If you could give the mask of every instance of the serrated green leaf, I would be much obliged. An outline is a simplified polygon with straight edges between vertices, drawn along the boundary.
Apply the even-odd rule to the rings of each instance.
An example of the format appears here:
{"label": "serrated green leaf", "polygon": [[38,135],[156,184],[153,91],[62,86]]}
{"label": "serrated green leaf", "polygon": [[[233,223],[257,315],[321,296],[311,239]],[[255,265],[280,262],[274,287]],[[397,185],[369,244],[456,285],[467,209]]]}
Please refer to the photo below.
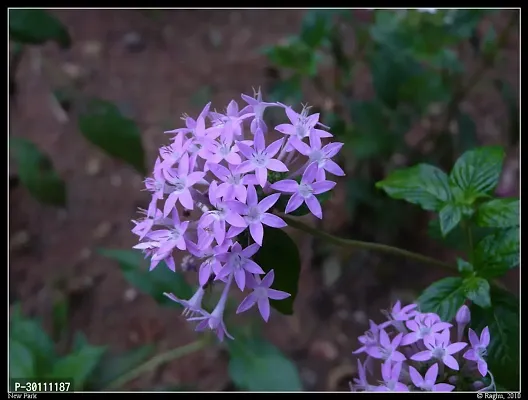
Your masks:
{"label": "serrated green leaf", "polygon": [[93,144],[101,149],[111,156],[121,160],[131,165],[141,174],[146,174],[145,161],[145,156],[139,129],[133,120],[129,119],[122,115],[117,106],[110,102],[98,99],[92,99],[87,104],[86,108],[80,115],[78,121],[79,128],[84,137]]}
{"label": "serrated green leaf", "polygon": [[120,377],[135,368],[141,365],[146,359],[152,355],[155,349],[155,345],[147,345],[128,351],[118,355],[105,354],[102,358],[89,382],[94,389],[95,390],[101,390],[108,389],[107,386]]}
{"label": "serrated green leaf", "polygon": [[34,360],[34,369],[37,376],[42,376],[49,370],[49,366],[55,361],[56,356],[54,344],[49,336],[44,330],[39,321],[26,318],[22,315],[20,310],[17,306],[10,316],[10,337],[14,338],[26,348],[30,351]]}
{"label": "serrated green leaf", "polygon": [[295,364],[283,355],[280,350],[265,340],[257,338],[246,338],[238,336],[237,340],[228,342],[230,359],[229,364],[229,374],[236,386],[244,390],[251,391],[302,391],[302,386],[298,372]]}
{"label": "serrated green leaf", "polygon": [[107,249],[99,249],[98,252],[105,257],[112,259],[118,262],[125,277],[131,284],[143,292],[153,297],[159,304],[167,306],[180,306],[179,304],[169,299],[162,294],[165,292],[172,293],[179,298],[184,299],[188,299],[193,295],[193,290],[191,286],[187,284],[184,278],[180,273],[169,270],[165,263],[161,262],[154,270],[149,271],[145,261],[139,251],[129,250]]}
{"label": "serrated green leaf", "polygon": [[485,195],[489,195],[495,188],[498,184],[502,168],[504,156],[504,151],[501,147],[495,146],[488,146],[465,152],[456,162],[450,174],[450,180],[464,192],[467,198],[475,198]]}
{"label": "serrated green leaf", "polygon": [[515,268],[519,266],[520,258],[519,227],[512,227],[514,228],[502,229],[482,239],[477,245],[475,249],[475,268],[480,276],[490,279],[496,277],[503,275],[507,270]]}
{"label": "serrated green leaf", "polygon": [[9,338],[9,378],[32,378],[35,374],[35,361],[31,350],[26,346],[14,338]]}
{"label": "serrated green leaf", "polygon": [[444,206],[440,209],[439,216],[440,226],[441,232],[444,237],[456,227],[460,222],[462,218],[462,212],[461,207],[455,204],[449,203]]}
{"label": "serrated green leaf", "polygon": [[376,184],[376,187],[383,189],[392,198],[405,200],[411,203],[419,205],[426,210],[439,210],[443,204],[449,201],[452,196],[447,175],[438,168],[427,164],[420,164],[413,167],[397,170],[393,172],[386,178]]}
{"label": "serrated green leaf", "polygon": [[487,308],[491,306],[490,293],[490,286],[489,282],[485,279],[478,277],[470,277],[463,280],[463,285],[464,291],[468,299],[479,306],[483,308]]}
{"label": "serrated green leaf", "polygon": [[274,289],[284,291],[292,295],[284,300],[270,300],[270,305],[281,313],[289,315],[293,314],[293,307],[298,289],[298,283],[301,265],[299,252],[297,246],[287,233],[279,229],[274,228],[264,227],[264,236],[262,246],[254,257],[254,261],[266,272],[273,269],[275,277],[272,287]]}
{"label": "serrated green leaf", "polygon": [[60,359],[52,366],[50,377],[53,378],[72,378],[74,381],[74,389],[78,391],[83,390],[86,383],[97,366],[106,350],[106,348],[87,345]]}
{"label": "serrated green leaf", "polygon": [[462,284],[463,279],[458,277],[448,277],[435,282],[426,289],[424,291],[418,300],[421,312],[433,312],[439,315],[443,321],[449,321],[455,317],[456,313],[465,301],[465,295]]}
{"label": "serrated green leaf", "polygon": [[509,198],[502,198],[500,199],[494,199],[483,204],[477,209],[476,220],[477,224],[483,227],[504,228],[514,227],[520,225],[519,203],[519,199]]}
{"label": "serrated green leaf", "polygon": [[66,188],[64,183],[53,168],[53,164],[49,157],[40,151],[37,146],[27,139],[12,137],[9,140],[9,146],[18,168],[18,175],[22,183],[35,198],[40,202],[57,206],[65,206],[66,202]]}
{"label": "serrated green leaf", "polygon": [[464,277],[465,277],[472,273],[474,269],[473,268],[472,264],[463,259],[457,258],[457,268],[460,274]]}
{"label": "serrated green leaf", "polygon": [[493,374],[497,383],[508,390],[519,390],[519,367],[520,363],[519,358],[520,354],[519,341],[520,332],[519,319],[519,299],[512,294],[492,285],[491,290],[491,298],[492,308],[484,309],[474,305],[471,308],[472,322],[472,328],[479,334],[485,326],[489,327],[491,339],[490,344],[487,349],[487,361],[490,370]]}
{"label": "serrated green leaf", "polygon": [[64,48],[69,48],[71,45],[71,39],[67,29],[59,20],[44,10],[40,9],[11,9],[9,12],[9,27],[10,39],[23,43],[40,45],[48,41],[54,41]]}

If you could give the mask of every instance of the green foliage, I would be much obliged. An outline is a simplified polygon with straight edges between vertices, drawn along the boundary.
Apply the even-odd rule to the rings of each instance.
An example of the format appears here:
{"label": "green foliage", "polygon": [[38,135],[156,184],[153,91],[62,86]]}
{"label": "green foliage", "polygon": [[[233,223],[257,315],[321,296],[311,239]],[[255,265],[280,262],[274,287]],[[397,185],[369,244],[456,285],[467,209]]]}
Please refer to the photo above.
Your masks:
{"label": "green foliage", "polygon": [[437,314],[445,321],[450,321],[455,315],[464,302],[465,296],[463,285],[463,279],[458,277],[448,277],[440,280],[434,283],[424,290],[418,301],[422,312],[433,312]]}
{"label": "green foliage", "polygon": [[98,99],[92,99],[86,104],[86,108],[81,112],[78,122],[81,133],[92,143],[110,155],[123,161],[131,165],[142,175],[146,175],[145,160],[145,156],[141,140],[140,130],[133,120],[129,119],[122,115],[117,106],[112,103]]}
{"label": "green foliage", "polygon": [[376,184],[377,187],[384,190],[390,197],[397,199],[402,199],[414,204],[420,205],[424,210],[439,210],[452,196],[447,175],[439,169],[433,166],[426,164],[419,164],[417,166],[394,171],[386,178]]}
{"label": "green foliage", "polygon": [[463,289],[465,293],[467,298],[477,305],[483,308],[487,308],[491,306],[490,293],[490,284],[486,279],[478,277],[467,277],[463,282]]}
{"label": "green foliage", "polygon": [[299,252],[297,246],[287,233],[279,229],[264,227],[264,239],[261,247],[254,257],[254,261],[261,266],[266,273],[272,269],[274,270],[275,278],[272,288],[290,293],[291,296],[283,300],[270,300],[270,305],[281,313],[289,315],[293,314],[293,306],[298,290],[298,283],[301,265]]}
{"label": "green foliage", "polygon": [[462,209],[458,204],[446,203],[441,209],[439,213],[440,228],[443,236],[445,236],[455,228],[459,224],[462,219]]}
{"label": "green foliage", "polygon": [[472,328],[479,333],[485,326],[489,327],[491,338],[490,344],[487,349],[487,361],[497,383],[508,390],[519,390],[519,358],[520,354],[519,343],[520,326],[519,325],[519,299],[502,289],[492,286],[490,294],[493,307],[486,309],[474,306],[471,308],[472,320]]}
{"label": "green foliage", "polygon": [[63,181],[54,170],[52,162],[49,157],[40,151],[37,146],[27,139],[12,136],[9,140],[9,146],[13,157],[17,164],[20,181],[37,200],[43,203],[58,206],[66,206],[66,188]]}
{"label": "green foliage", "polygon": [[485,237],[476,245],[475,252],[475,268],[480,276],[487,278],[492,278],[501,276],[510,269],[516,268],[519,264],[520,258],[519,227],[515,227],[497,231]]}
{"label": "green foliage", "polygon": [[229,354],[230,358],[229,365],[229,374],[235,385],[241,389],[249,391],[302,391],[302,386],[296,366],[277,348],[263,339],[256,337],[245,337],[242,335],[237,335],[237,339],[228,343]]}
{"label": "green foliage", "polygon": [[509,198],[503,198],[499,199],[494,199],[483,204],[477,209],[476,222],[479,226],[495,228],[508,228],[518,226],[520,225],[519,203],[519,199]]}
{"label": "green foliage", "polygon": [[9,33],[12,40],[26,44],[40,45],[50,41],[54,41],[62,47],[68,49],[71,45],[71,39],[67,29],[61,22],[47,11],[40,9],[11,9],[9,12]]}
{"label": "green foliage", "polygon": [[179,298],[188,299],[192,296],[193,292],[191,286],[186,283],[184,278],[180,273],[169,270],[165,263],[161,262],[154,270],[149,271],[143,258],[139,251],[129,250],[107,249],[99,249],[99,253],[105,257],[112,259],[118,262],[126,280],[131,284],[155,299],[159,304],[167,306],[179,306],[179,304],[167,298],[163,293],[172,293]]}

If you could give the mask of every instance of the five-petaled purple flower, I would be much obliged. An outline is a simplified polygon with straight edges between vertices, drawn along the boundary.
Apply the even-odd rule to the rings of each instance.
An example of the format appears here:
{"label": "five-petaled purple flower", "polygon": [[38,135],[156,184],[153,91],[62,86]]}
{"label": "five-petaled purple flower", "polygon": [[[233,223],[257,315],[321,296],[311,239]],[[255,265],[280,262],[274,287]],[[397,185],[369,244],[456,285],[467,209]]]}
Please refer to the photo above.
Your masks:
{"label": "five-petaled purple flower", "polygon": [[411,360],[418,361],[426,361],[433,358],[442,362],[448,367],[454,370],[459,370],[459,365],[457,361],[453,356],[453,354],[457,353],[467,346],[467,343],[461,342],[451,343],[449,338],[450,334],[448,328],[441,333],[425,337],[423,342],[427,350],[416,353],[411,358]]}
{"label": "five-petaled purple flower", "polygon": [[420,389],[426,391],[432,391],[449,392],[453,390],[454,386],[450,384],[442,383],[436,383],[438,376],[439,367],[437,363],[435,363],[427,370],[423,378],[418,371],[412,366],[409,366],[409,374],[412,381],[415,386]]}
{"label": "five-petaled purple flower", "polygon": [[379,346],[370,346],[366,348],[367,354],[376,359],[381,359],[385,361],[389,361],[400,362],[405,361],[406,358],[400,351],[396,350],[400,344],[403,334],[401,333],[395,336],[392,341],[390,339],[387,333],[384,329],[380,329],[379,334]]}
{"label": "five-petaled purple flower", "polygon": [[463,356],[465,359],[477,362],[479,372],[482,376],[486,376],[488,372],[488,366],[486,361],[484,358],[487,354],[487,347],[490,343],[490,339],[489,328],[485,327],[482,331],[479,339],[478,335],[471,329],[469,329],[469,334],[468,334],[470,342],[472,348],[466,351]]}

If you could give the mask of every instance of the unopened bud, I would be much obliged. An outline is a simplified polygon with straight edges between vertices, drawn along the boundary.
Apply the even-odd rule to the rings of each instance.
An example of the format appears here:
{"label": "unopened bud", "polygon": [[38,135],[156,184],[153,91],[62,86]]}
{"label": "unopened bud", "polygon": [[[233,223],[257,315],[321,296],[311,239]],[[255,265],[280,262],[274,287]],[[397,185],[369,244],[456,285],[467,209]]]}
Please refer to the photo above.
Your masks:
{"label": "unopened bud", "polygon": [[457,327],[457,335],[458,341],[462,340],[464,334],[464,330],[466,326],[470,321],[471,320],[471,316],[469,308],[465,305],[462,305],[458,311],[457,310],[456,316],[455,318],[458,326]]}

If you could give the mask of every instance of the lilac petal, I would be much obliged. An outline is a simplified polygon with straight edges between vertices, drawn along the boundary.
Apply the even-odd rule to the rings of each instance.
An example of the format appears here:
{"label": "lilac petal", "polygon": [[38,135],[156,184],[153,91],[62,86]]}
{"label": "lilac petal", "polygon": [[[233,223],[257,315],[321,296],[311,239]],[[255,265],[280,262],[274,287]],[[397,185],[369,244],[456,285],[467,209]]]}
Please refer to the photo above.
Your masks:
{"label": "lilac petal", "polygon": [[450,355],[458,352],[467,346],[467,343],[461,342],[456,342],[458,343],[454,343],[448,346],[447,347],[445,351],[447,352],[445,353]]}
{"label": "lilac petal", "polygon": [[262,269],[257,263],[252,260],[248,259],[244,265],[244,269],[249,272],[255,274],[260,274],[258,275],[265,274],[265,273]]}
{"label": "lilac petal", "polygon": [[262,187],[266,186],[267,178],[268,172],[267,174],[267,169],[263,167],[258,167],[255,169],[255,173],[257,180],[258,184]]}
{"label": "lilac petal", "polygon": [[299,114],[296,112],[290,107],[286,107],[285,110],[286,113],[288,118],[293,125],[295,125],[297,122],[299,118]]}
{"label": "lilac petal", "polygon": [[268,196],[263,199],[259,202],[258,207],[259,211],[263,213],[267,211],[276,203],[280,196],[279,192]]}
{"label": "lilac petal", "polygon": [[186,181],[188,187],[192,186],[193,185],[204,177],[205,173],[201,172],[193,172],[187,176]]}
{"label": "lilac petal", "polygon": [[211,265],[208,263],[202,263],[199,270],[199,280],[200,286],[204,286],[208,281],[210,277],[211,273]]}
{"label": "lilac petal", "polygon": [[320,219],[322,219],[322,211],[321,206],[319,200],[313,195],[305,199],[305,201],[311,213],[315,216]]}
{"label": "lilac petal", "polygon": [[416,332],[412,332],[408,334],[407,334],[402,338],[401,345],[403,346],[411,344],[416,342],[420,339],[417,333]]}
{"label": "lilac petal", "polygon": [[264,137],[263,132],[259,130],[256,133],[254,136],[254,147],[257,152],[262,152],[265,148],[265,141]]}
{"label": "lilac petal", "polygon": [[403,335],[403,333],[400,333],[394,337],[392,341],[391,347],[394,349],[398,347],[400,345]]}
{"label": "lilac petal", "polygon": [[351,353],[353,354],[359,354],[365,352],[367,348],[364,346],[361,347],[356,350]]}
{"label": "lilac petal", "polygon": [[287,298],[291,296],[291,294],[286,292],[273,289],[267,289],[267,294],[268,298],[275,300],[282,300]]}
{"label": "lilac petal", "polygon": [[334,188],[336,184],[336,182],[328,181],[320,181],[312,184],[313,194],[317,195],[318,194],[326,192]]}
{"label": "lilac petal", "polygon": [[[230,210],[235,213],[239,214],[243,214],[247,213],[248,209],[247,205],[241,202],[234,200],[229,200],[225,202],[225,203]],[[247,223],[246,225],[243,226],[247,226]]]}
{"label": "lilac petal", "polygon": [[486,361],[482,360],[479,360],[478,363],[478,369],[481,375],[484,377],[486,376],[488,371],[488,367]]}
{"label": "lilac petal", "polygon": [[237,213],[233,212],[229,212],[228,214],[227,212],[225,219],[230,225],[238,227],[247,227],[247,224],[243,217]]}
{"label": "lilac petal", "polygon": [[453,326],[452,325],[452,324],[444,322],[440,322],[433,325],[430,329],[431,332],[434,333],[438,332],[442,330],[448,329]]}
{"label": "lilac petal", "polygon": [[396,362],[402,362],[406,360],[406,357],[401,352],[397,351],[393,351],[392,354],[391,359]]}
{"label": "lilac petal", "polygon": [[286,206],[285,211],[286,214],[291,212],[299,208],[304,201],[303,197],[296,193],[291,196]]}
{"label": "lilac petal", "polygon": [[487,347],[488,346],[490,341],[490,336],[489,329],[487,326],[481,331],[480,342],[481,346]]}
{"label": "lilac petal", "polygon": [[445,355],[442,360],[445,365],[454,370],[459,370],[459,365],[455,358],[453,356],[449,355]]}
{"label": "lilac petal", "polygon": [[178,249],[183,251],[186,250],[186,243],[183,237],[181,237],[175,241],[175,244]]}
{"label": "lilac petal", "polygon": [[281,133],[291,135],[295,134],[295,127],[290,124],[281,124],[277,126],[274,129]]}
{"label": "lilac petal", "polygon": [[413,384],[417,387],[420,387],[423,383],[424,381],[422,377],[419,373],[414,367],[410,366],[409,367],[409,374]]}
{"label": "lilac petal", "polygon": [[246,160],[237,166],[236,171],[236,172],[241,174],[243,173],[247,173],[253,171],[255,168],[255,166],[252,161],[248,160]]}
{"label": "lilac petal", "polygon": [[386,361],[388,362],[384,362],[381,367],[382,378],[385,382],[389,382],[391,379],[391,370],[392,370],[390,361]]}
{"label": "lilac petal", "polygon": [[194,206],[194,203],[191,195],[188,189],[185,189],[185,190],[181,192],[178,198],[183,207],[184,207],[189,210],[193,210]]}
{"label": "lilac petal", "polygon": [[474,348],[479,346],[480,342],[478,337],[476,333],[470,328],[469,329],[469,334],[468,334],[471,345]]}
{"label": "lilac petal", "polygon": [[442,383],[438,383],[440,384],[437,384],[432,387],[432,391],[439,392],[452,392],[455,387],[455,386],[448,384]]}
{"label": "lilac petal", "polygon": [[248,310],[255,305],[256,301],[256,296],[252,293],[251,293],[242,301],[236,311],[237,314],[244,312]]}
{"label": "lilac petal", "polygon": [[178,174],[181,178],[182,177],[187,175],[189,170],[189,157],[188,153],[184,153],[180,159],[178,167]]}
{"label": "lilac petal", "polygon": [[177,200],[179,196],[179,194],[175,192],[172,192],[167,198],[165,202],[163,210],[163,214],[165,217],[169,215],[174,208]]}
{"label": "lilac petal", "polygon": [[412,331],[417,332],[421,329],[420,328],[417,322],[413,320],[409,320],[405,322],[408,329]]}
{"label": "lilac petal", "polygon": [[[246,202],[247,194],[246,188],[242,185],[238,185],[236,186],[231,186],[231,188],[234,188],[233,191],[235,197],[242,202]],[[246,175],[244,178],[248,177],[250,177]],[[253,175],[250,176],[253,177]]]}
{"label": "lilac petal", "polygon": [[385,348],[388,348],[391,344],[390,338],[385,330],[381,329],[379,333],[379,341],[381,346]]}
{"label": "lilac petal", "polygon": [[244,270],[242,269],[236,269],[234,273],[234,277],[237,285],[240,290],[243,291],[245,287],[245,279],[246,275]]}
{"label": "lilac petal", "polygon": [[270,308],[269,299],[267,298],[259,298],[258,303],[258,308],[263,320],[267,322],[269,320],[270,312]]}
{"label": "lilac petal", "polygon": [[272,189],[287,193],[295,193],[297,190],[299,185],[295,180],[289,179],[284,179],[286,180],[279,181],[271,185]]}
{"label": "lilac petal", "polygon": [[319,129],[312,129],[310,133],[312,134],[310,135],[316,135],[320,137],[321,138],[325,138],[332,137],[334,136],[330,133],[326,131]]}
{"label": "lilac petal", "polygon": [[225,221],[221,220],[217,221],[214,222],[213,228],[214,236],[218,244],[221,245],[223,242],[225,238],[226,233],[225,228]]}
{"label": "lilac petal", "polygon": [[264,213],[261,218],[261,222],[266,225],[275,228],[282,228],[287,226],[287,223],[279,217],[273,214],[269,213]]}
{"label": "lilac petal", "polygon": [[217,164],[209,163],[207,164],[211,172],[219,179],[223,181],[225,181],[226,177],[230,175],[230,174],[229,170],[225,167],[221,165]]}
{"label": "lilac petal", "polygon": [[283,143],[284,139],[280,139],[271,143],[266,149],[266,153],[270,159],[271,158],[274,157],[280,149]]}
{"label": "lilac petal", "polygon": [[243,232],[246,228],[231,226],[228,230],[226,236],[226,238],[233,238]]}
{"label": "lilac petal", "polygon": [[338,164],[331,160],[327,159],[325,163],[323,168],[334,175],[339,176],[344,176],[345,174],[341,167]]}
{"label": "lilac petal", "polygon": [[267,162],[266,167],[271,170],[277,172],[284,172],[289,171],[287,167],[283,162],[276,159],[269,159]]}
{"label": "lilac petal", "polygon": [[254,150],[249,146],[248,145],[241,142],[237,142],[237,147],[242,154],[248,159],[252,159],[253,158]]}
{"label": "lilac petal", "polygon": [[256,206],[258,202],[258,198],[255,187],[252,185],[248,185],[247,190],[247,199],[246,204],[251,207],[252,207]]}
{"label": "lilac petal", "polygon": [[308,183],[308,184],[312,183],[315,179],[316,174],[318,169],[317,163],[311,163],[306,169],[303,174],[301,179],[301,183]]}
{"label": "lilac petal", "polygon": [[369,346],[367,347],[366,348],[366,353],[370,356],[377,359],[382,359],[383,357],[382,353],[381,353],[379,348],[376,346]]}
{"label": "lilac petal", "polygon": [[436,363],[430,367],[427,371],[425,375],[425,381],[434,382],[436,382],[436,380],[438,376],[439,367],[437,363]]}
{"label": "lilac petal", "polygon": [[237,154],[232,152],[225,156],[225,160],[229,163],[233,165],[239,165],[242,161],[241,157]]}
{"label": "lilac petal", "polygon": [[293,136],[290,141],[290,144],[300,153],[306,156],[309,156],[312,152],[312,148],[307,144],[299,139],[295,136]]}
{"label": "lilac petal", "polygon": [[404,384],[400,382],[396,382],[395,385],[394,390],[392,391],[397,392],[409,392],[409,388]]}
{"label": "lilac petal", "polygon": [[323,147],[323,151],[328,158],[332,158],[340,151],[344,144],[345,143],[336,142],[332,142]]}
{"label": "lilac petal", "polygon": [[247,258],[249,258],[253,256],[260,248],[261,247],[257,244],[252,244],[241,251],[242,255]]}
{"label": "lilac petal", "polygon": [[432,352],[428,350],[424,351],[422,351],[417,353],[410,357],[411,360],[418,361],[426,361],[431,359],[432,357]]}
{"label": "lilac petal", "polygon": [[402,364],[400,361],[393,366],[392,371],[390,378],[395,381],[398,381],[399,379],[402,366]]}
{"label": "lilac petal", "polygon": [[274,280],[274,271],[273,269],[269,271],[262,280],[260,286],[263,287],[269,288],[273,282]]}
{"label": "lilac petal", "polygon": [[257,243],[262,246],[263,234],[264,234],[263,230],[263,226],[261,222],[255,222],[251,224],[250,223],[249,228],[251,236],[255,241]]}

